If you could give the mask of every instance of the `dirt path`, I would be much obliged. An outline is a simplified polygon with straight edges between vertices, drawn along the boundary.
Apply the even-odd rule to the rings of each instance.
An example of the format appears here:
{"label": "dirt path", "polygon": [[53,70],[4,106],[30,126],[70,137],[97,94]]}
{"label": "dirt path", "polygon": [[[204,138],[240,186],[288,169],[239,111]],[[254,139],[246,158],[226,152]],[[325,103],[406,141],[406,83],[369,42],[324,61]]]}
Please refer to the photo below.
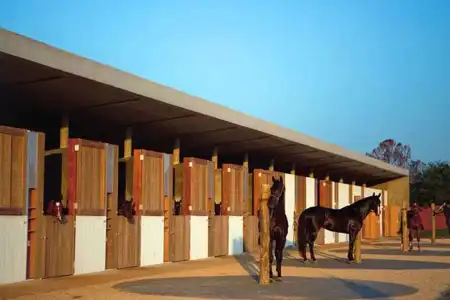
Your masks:
{"label": "dirt path", "polygon": [[450,288],[450,240],[439,240],[437,245],[429,246],[429,241],[425,240],[422,252],[400,253],[398,242],[392,241],[371,246],[363,245],[363,262],[358,265],[349,265],[343,259],[346,255],[346,248],[324,250],[317,264],[303,264],[298,261],[296,251],[287,251],[283,271],[283,279],[266,287],[259,286],[256,282],[257,265],[250,256],[232,257],[201,261],[172,264],[143,269],[111,271],[97,275],[78,276],[29,282],[0,287],[0,299],[10,299],[15,298],[19,300],[76,299],[94,300],[99,299],[117,300],[134,299],[278,299],[438,299],[444,290]]}

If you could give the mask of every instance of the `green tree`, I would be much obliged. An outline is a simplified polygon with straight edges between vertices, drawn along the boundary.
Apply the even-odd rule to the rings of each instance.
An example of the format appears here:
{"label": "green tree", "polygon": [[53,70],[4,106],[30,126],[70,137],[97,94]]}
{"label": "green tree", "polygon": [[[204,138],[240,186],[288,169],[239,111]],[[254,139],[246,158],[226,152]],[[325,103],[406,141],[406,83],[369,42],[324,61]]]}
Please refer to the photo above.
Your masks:
{"label": "green tree", "polygon": [[419,192],[418,201],[420,204],[431,203],[434,198],[437,204],[442,203],[447,200],[450,200],[450,163],[443,161],[435,161],[427,164],[421,174],[420,179],[418,184]]}

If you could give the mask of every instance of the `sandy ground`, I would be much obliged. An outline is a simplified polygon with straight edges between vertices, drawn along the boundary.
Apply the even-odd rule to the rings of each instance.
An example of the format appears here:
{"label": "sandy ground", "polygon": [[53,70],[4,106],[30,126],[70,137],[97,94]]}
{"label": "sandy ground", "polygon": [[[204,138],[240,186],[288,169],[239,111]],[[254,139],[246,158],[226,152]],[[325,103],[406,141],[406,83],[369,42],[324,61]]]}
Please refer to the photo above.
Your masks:
{"label": "sandy ground", "polygon": [[286,256],[283,262],[283,279],[266,286],[260,286],[257,282],[257,262],[249,255],[170,264],[148,268],[109,271],[94,275],[69,277],[32,281],[0,287],[0,299],[39,300],[56,299],[114,300],[137,299],[231,299],[313,299],[450,299],[450,294],[444,297],[443,292],[450,289],[450,240],[438,240],[437,245],[430,245],[429,239],[423,241],[422,252],[403,253],[399,251],[399,241],[387,241],[371,245],[363,245],[363,263],[356,265],[350,265],[345,262],[346,248],[342,248],[322,250],[317,264],[301,264],[295,251],[286,251]]}

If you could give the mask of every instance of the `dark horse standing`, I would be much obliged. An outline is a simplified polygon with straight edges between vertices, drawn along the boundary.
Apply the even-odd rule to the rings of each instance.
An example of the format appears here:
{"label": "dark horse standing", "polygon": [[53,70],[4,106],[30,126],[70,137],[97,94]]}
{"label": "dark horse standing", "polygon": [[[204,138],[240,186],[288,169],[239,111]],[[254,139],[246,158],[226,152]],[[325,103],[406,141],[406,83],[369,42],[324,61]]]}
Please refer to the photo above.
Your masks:
{"label": "dark horse standing", "polygon": [[321,228],[336,232],[349,234],[349,241],[348,258],[349,262],[353,262],[354,258],[353,249],[355,240],[362,227],[364,220],[371,211],[375,212],[378,217],[380,213],[380,206],[381,202],[380,197],[381,194],[377,195],[373,195],[360,200],[340,209],[334,209],[318,206],[311,207],[303,211],[298,220],[297,239],[298,249],[303,259],[303,263],[307,261],[306,254],[306,244],[308,244],[310,252],[311,259],[314,263],[316,260],[314,253],[314,243]]}
{"label": "dark horse standing", "polygon": [[[272,266],[273,260],[273,252],[275,252],[276,264],[276,270],[279,278],[282,278],[281,267],[283,256],[283,251],[286,243],[286,239],[289,225],[285,211],[285,188],[282,177],[278,180],[272,177],[271,193],[267,204],[269,209],[270,225],[269,233],[270,232],[269,252],[270,268],[270,278],[273,278]],[[258,221],[258,228],[260,233],[260,224]],[[275,242],[275,251],[273,251],[273,245]]]}
{"label": "dark horse standing", "polygon": [[[421,251],[420,240],[420,234],[424,229],[424,228],[420,214],[419,214],[422,210],[417,204],[416,202],[413,202],[410,206],[407,211],[407,224],[409,244],[409,251],[413,251],[413,245],[412,243],[415,236],[418,244],[418,249],[419,253]],[[402,225],[400,225],[400,232],[402,232]]]}
{"label": "dark horse standing", "polygon": [[439,214],[443,212],[446,220],[446,224],[448,228],[450,235],[450,201],[445,201],[443,204],[433,211],[433,215],[435,215]]}

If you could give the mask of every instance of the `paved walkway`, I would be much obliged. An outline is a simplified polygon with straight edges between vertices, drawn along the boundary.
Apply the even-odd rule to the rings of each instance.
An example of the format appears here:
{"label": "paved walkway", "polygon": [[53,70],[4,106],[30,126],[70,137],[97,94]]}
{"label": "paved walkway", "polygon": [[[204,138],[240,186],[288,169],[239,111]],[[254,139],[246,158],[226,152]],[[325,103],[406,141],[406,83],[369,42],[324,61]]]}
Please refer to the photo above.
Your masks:
{"label": "paved walkway", "polygon": [[450,240],[439,240],[437,245],[431,245],[424,239],[422,252],[400,253],[398,242],[392,241],[380,243],[376,245],[363,245],[363,262],[358,265],[349,265],[343,259],[346,255],[346,248],[324,250],[317,264],[301,264],[295,251],[287,251],[283,266],[283,279],[273,283],[266,287],[262,287],[257,284],[257,265],[250,256],[220,258],[201,261],[169,264],[155,267],[106,272],[98,275],[78,276],[34,281],[6,286],[0,286],[0,299],[39,300],[56,299],[116,300],[133,299],[271,299],[440,299],[450,299],[450,295],[443,297],[442,292],[450,288]]}

